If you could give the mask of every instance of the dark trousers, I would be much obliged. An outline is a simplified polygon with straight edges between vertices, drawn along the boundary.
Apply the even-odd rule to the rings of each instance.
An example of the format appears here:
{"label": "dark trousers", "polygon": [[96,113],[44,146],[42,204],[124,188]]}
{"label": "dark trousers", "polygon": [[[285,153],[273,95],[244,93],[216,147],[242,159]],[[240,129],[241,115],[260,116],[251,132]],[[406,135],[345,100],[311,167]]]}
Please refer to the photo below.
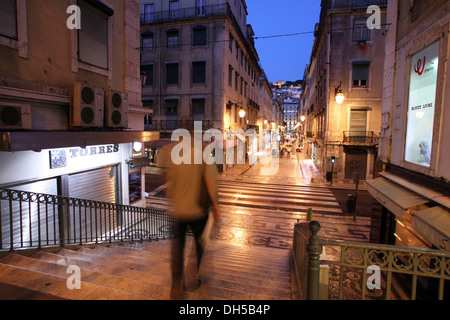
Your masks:
{"label": "dark trousers", "polygon": [[190,226],[194,234],[196,250],[197,258],[197,270],[200,266],[201,261],[203,255],[204,249],[200,241],[200,238],[202,234],[207,222],[208,216],[199,220],[194,221],[190,222],[184,222],[178,221],[176,225],[176,232],[172,247],[172,279],[174,283],[180,282],[182,277],[183,271],[184,252],[186,240],[186,234],[188,226]]}

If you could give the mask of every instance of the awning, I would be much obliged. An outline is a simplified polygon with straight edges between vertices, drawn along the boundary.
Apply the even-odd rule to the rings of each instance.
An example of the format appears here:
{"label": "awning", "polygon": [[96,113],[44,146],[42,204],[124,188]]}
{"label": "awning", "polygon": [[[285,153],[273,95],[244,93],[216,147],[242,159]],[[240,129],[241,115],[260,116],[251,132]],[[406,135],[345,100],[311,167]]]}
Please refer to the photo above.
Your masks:
{"label": "awning", "polygon": [[118,144],[138,142],[147,142],[160,140],[160,132],[136,131],[24,131],[22,132],[6,132],[0,133],[0,151],[12,152],[17,151],[40,150],[76,147],[84,148],[88,146],[111,144]]}
{"label": "awning", "polygon": [[424,204],[430,201],[429,199],[420,196],[394,184],[389,182],[383,178],[379,178],[366,182],[367,189],[371,195],[385,207],[399,218],[403,220],[403,214],[407,209],[415,207],[419,205]]}
{"label": "awning", "polygon": [[446,210],[439,206],[415,212],[413,215],[412,222],[413,228],[434,245],[440,249],[450,251],[450,212]]}

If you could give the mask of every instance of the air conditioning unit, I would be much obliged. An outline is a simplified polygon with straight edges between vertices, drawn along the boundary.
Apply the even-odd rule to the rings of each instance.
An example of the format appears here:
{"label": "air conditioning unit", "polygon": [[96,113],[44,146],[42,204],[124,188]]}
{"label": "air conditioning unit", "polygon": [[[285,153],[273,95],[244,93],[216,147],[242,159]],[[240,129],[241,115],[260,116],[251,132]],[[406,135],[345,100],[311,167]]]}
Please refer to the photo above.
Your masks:
{"label": "air conditioning unit", "polygon": [[105,127],[114,128],[127,128],[128,124],[128,96],[126,93],[122,93],[111,90],[105,90]]}
{"label": "air conditioning unit", "polygon": [[70,126],[77,127],[103,127],[104,113],[104,92],[103,88],[95,87],[81,83],[71,83],[70,110]]}
{"label": "air conditioning unit", "polygon": [[18,129],[16,130],[25,129],[32,129],[31,106],[29,105],[23,105],[8,103],[0,103],[0,129]]}

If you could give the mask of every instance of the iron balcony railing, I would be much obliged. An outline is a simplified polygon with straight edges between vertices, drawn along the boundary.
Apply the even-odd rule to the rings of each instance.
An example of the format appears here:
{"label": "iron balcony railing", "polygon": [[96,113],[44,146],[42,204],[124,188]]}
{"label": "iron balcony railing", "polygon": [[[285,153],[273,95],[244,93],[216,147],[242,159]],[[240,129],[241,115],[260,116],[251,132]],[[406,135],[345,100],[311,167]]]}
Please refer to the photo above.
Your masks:
{"label": "iron balcony railing", "polygon": [[361,299],[380,300],[406,299],[417,300],[431,299],[436,300],[450,299],[450,252],[437,250],[376,244],[325,240],[321,239],[318,235],[321,225],[314,221],[310,223],[300,223],[295,226],[293,247],[296,275],[300,286],[306,299],[315,300],[357,300]]}
{"label": "iron balcony railing", "polygon": [[165,23],[173,21],[192,19],[195,19],[203,17],[207,17],[224,15],[228,14],[229,7],[228,4],[220,4],[218,5],[209,5],[198,7],[180,8],[172,10],[155,12],[141,14],[141,24],[152,24]]}
{"label": "iron balcony railing", "polygon": [[372,5],[376,5],[382,7],[387,5],[388,0],[334,0],[333,2],[331,1],[327,1],[328,5],[327,8],[332,9],[349,8],[354,9],[358,8],[362,8],[366,11],[368,7]]}
{"label": "iron balcony railing", "polygon": [[[193,120],[153,120],[151,124],[145,125],[145,131],[171,131],[179,129],[193,130],[195,122],[200,122]],[[210,120],[201,121],[202,125],[202,130],[208,130],[213,128],[214,122]]]}
{"label": "iron balcony railing", "polygon": [[370,131],[344,131],[343,136],[343,143],[345,144],[362,145],[374,145],[378,144],[378,140],[379,138],[374,132]]}
{"label": "iron balcony railing", "polygon": [[164,211],[96,201],[78,199],[46,194],[4,189],[0,189],[0,251],[10,251],[24,249],[106,243],[142,240],[155,240],[173,237],[174,221],[170,213]]}

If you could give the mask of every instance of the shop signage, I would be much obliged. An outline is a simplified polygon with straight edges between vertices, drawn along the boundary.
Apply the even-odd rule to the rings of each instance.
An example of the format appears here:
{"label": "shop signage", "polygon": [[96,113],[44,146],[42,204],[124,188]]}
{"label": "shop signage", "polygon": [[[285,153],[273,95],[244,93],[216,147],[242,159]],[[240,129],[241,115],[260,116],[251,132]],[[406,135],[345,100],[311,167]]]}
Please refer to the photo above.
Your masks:
{"label": "shop signage", "polygon": [[412,57],[411,66],[409,98],[405,152],[405,160],[414,163],[429,167],[430,163],[431,151],[433,139],[433,130],[435,110],[436,92],[439,52],[439,42],[426,48]]}
{"label": "shop signage", "polygon": [[110,154],[119,152],[119,145],[105,145],[103,146],[91,146],[84,148],[74,148],[66,149],[50,150],[50,168],[52,169],[63,168],[67,167],[68,159],[94,157],[102,155]]}

